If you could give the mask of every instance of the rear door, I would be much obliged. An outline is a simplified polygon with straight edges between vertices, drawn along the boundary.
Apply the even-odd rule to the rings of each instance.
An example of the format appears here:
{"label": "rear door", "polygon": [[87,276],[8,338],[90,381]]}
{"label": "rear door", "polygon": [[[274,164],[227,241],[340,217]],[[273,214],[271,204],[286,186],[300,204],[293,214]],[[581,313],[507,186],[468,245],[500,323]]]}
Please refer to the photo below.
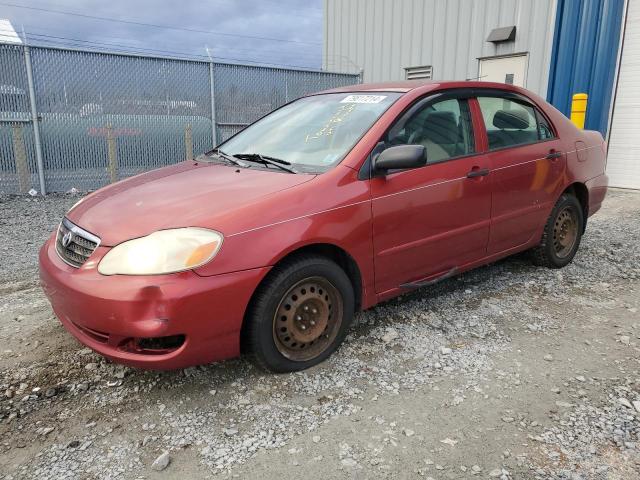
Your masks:
{"label": "rear door", "polygon": [[[378,153],[389,146],[401,144],[423,144],[427,152],[427,165],[421,168],[392,172],[385,176],[371,179],[376,292],[383,297],[411,284],[433,277],[454,273],[458,267],[485,256],[489,233],[491,194],[487,157],[480,153],[475,139],[468,99],[441,95],[416,102],[387,132],[374,152]],[[476,119],[476,124],[482,125],[480,120]]]}
{"label": "rear door", "polygon": [[488,251],[489,255],[514,249],[532,240],[546,220],[550,210],[562,186],[562,177],[566,164],[565,154],[551,124],[535,106],[519,95],[511,94],[478,94],[477,98],[486,130],[489,162],[491,166],[492,188],[491,229]]}

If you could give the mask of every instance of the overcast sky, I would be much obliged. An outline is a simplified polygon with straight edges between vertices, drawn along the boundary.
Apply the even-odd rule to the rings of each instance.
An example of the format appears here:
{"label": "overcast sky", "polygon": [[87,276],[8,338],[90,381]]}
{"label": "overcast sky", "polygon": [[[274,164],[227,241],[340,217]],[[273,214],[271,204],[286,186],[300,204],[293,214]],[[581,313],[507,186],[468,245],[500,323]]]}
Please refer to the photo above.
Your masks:
{"label": "overcast sky", "polygon": [[[323,33],[322,0],[182,0],[176,1],[134,0],[0,0],[0,18],[8,18],[19,32],[23,27],[32,41],[80,46],[79,39],[96,43],[84,45],[96,48],[126,49],[130,47],[185,53],[191,55],[206,56],[206,45],[217,59],[233,61],[251,61],[314,68],[321,67]],[[219,35],[120,23],[7,6],[11,4],[111,18],[142,23],[162,25],[232,34],[239,36]],[[109,46],[100,44],[118,44]]]}

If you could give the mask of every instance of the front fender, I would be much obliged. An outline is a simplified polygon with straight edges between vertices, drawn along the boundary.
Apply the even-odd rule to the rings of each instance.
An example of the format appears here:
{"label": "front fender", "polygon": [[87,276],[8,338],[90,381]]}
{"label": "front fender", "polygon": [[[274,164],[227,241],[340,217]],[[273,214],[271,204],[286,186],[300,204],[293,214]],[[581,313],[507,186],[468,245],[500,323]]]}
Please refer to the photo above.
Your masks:
{"label": "front fender", "polygon": [[230,235],[226,237],[219,255],[213,261],[195,270],[198,275],[207,276],[274,265],[287,255],[306,246],[314,244],[329,244],[337,246],[347,252],[358,265],[362,277],[363,287],[368,288],[373,286],[373,267],[371,227],[371,208],[369,199],[312,214]]}

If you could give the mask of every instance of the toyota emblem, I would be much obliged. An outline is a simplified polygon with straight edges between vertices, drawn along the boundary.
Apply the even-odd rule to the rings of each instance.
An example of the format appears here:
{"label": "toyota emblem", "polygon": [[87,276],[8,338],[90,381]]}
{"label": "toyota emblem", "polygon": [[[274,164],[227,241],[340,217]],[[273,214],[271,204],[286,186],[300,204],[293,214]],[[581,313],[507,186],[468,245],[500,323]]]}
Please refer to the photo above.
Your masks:
{"label": "toyota emblem", "polygon": [[66,248],[71,243],[73,236],[72,232],[70,231],[63,236],[61,242],[64,248],[65,247]]}

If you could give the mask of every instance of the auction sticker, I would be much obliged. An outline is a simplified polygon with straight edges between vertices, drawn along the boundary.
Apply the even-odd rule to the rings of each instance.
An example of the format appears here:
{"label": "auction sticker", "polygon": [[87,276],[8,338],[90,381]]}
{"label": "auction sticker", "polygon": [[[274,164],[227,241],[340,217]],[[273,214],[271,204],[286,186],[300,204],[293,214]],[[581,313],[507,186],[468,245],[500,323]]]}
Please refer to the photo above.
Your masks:
{"label": "auction sticker", "polygon": [[350,103],[371,104],[375,104],[379,103],[387,97],[383,95],[371,95],[357,94],[355,95],[350,95],[341,100],[341,103]]}

